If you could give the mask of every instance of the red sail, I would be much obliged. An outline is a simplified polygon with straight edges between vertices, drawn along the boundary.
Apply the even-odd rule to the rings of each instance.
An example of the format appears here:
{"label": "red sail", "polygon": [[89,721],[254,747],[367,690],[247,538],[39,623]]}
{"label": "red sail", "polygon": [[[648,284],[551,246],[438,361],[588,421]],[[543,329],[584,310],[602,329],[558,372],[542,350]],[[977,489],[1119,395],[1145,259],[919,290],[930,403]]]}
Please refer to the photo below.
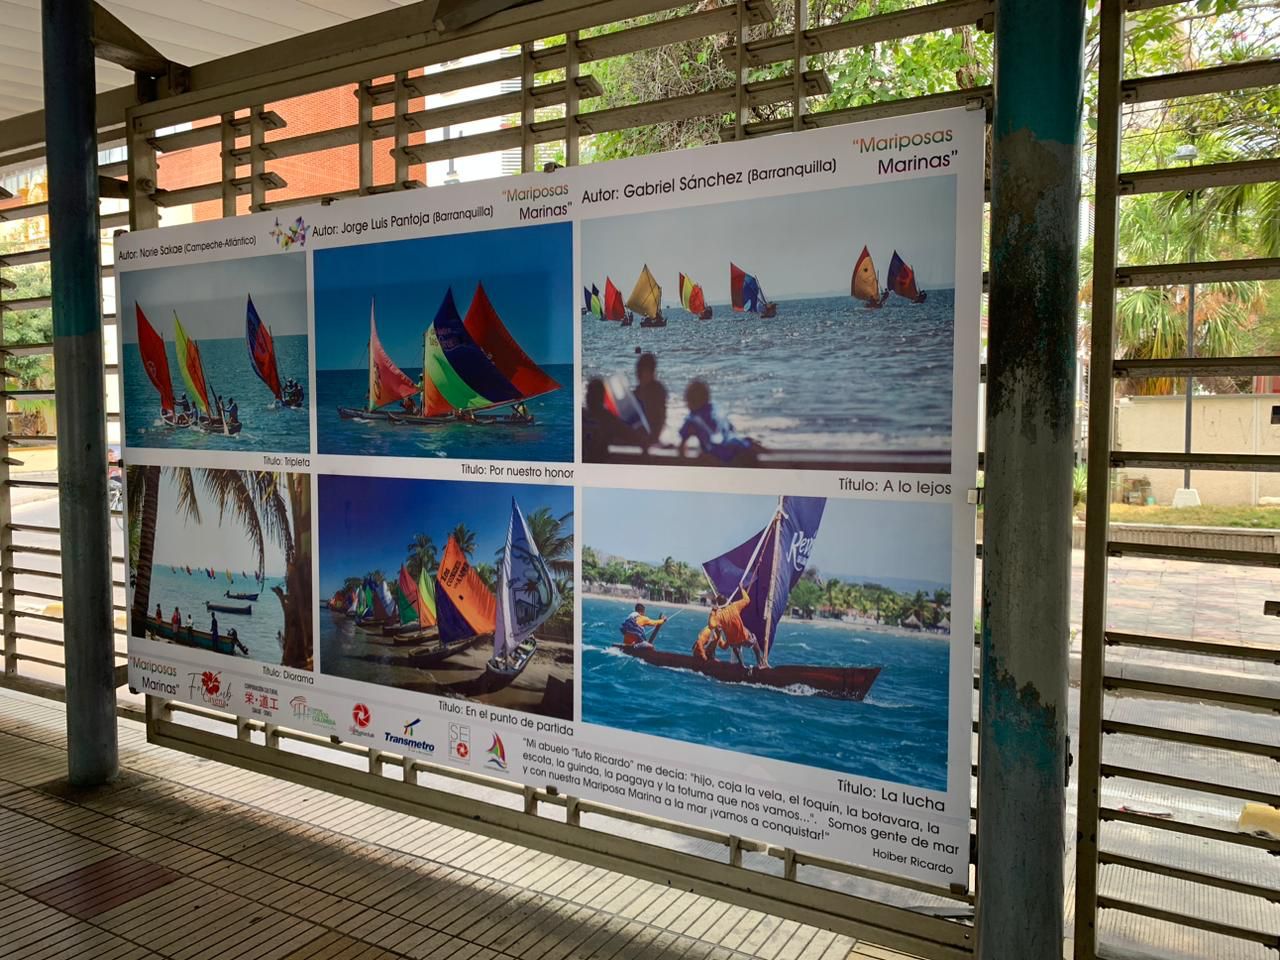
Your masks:
{"label": "red sail", "polygon": [[611,279],[606,278],[604,305],[604,319],[611,321],[621,321],[625,315],[625,307],[621,293],[612,283]]}
{"label": "red sail", "polygon": [[705,297],[702,289],[700,285],[694,284],[692,292],[689,299],[689,309],[691,313],[700,314],[706,309]]}
{"label": "red sail", "polygon": [[369,350],[370,361],[369,376],[369,409],[373,410],[385,405],[402,400],[418,391],[418,386],[410,380],[390,358],[383,349],[377,335],[373,307],[371,303]]}
{"label": "red sail", "polygon": [[464,320],[464,327],[473,340],[478,344],[498,370],[525,399],[560,389],[560,384],[544,372],[525,352],[513,338],[497,314],[485,292],[482,283],[478,283],[476,291]]}
{"label": "red sail", "polygon": [[898,295],[917,303],[922,302],[924,298],[918,289],[913,270],[898,254],[896,249],[892,255],[887,281],[890,289]]}
{"label": "red sail", "polygon": [[743,291],[743,287],[747,274],[735,264],[731,263],[731,298],[732,306],[735,311],[741,312],[745,310]]}
{"label": "red sail", "polygon": [[163,411],[172,411],[175,405],[165,346],[161,337],[149,323],[139,305],[135,304],[139,349],[145,371],[160,395],[161,407]]}

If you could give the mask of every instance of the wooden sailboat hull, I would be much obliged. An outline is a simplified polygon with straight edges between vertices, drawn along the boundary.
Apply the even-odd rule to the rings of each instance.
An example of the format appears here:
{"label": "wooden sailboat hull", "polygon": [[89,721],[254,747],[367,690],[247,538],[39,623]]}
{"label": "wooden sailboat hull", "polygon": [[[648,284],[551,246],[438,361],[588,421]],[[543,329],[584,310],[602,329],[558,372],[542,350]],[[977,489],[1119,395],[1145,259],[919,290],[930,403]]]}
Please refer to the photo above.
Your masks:
{"label": "wooden sailboat hull", "polygon": [[215,644],[211,633],[191,628],[179,627],[176,631],[170,622],[157,621],[154,617],[146,617],[146,631],[158,637],[182,645],[228,655],[248,655],[248,651],[243,645],[225,635],[220,634]]}
{"label": "wooden sailboat hull", "polygon": [[779,665],[764,669],[740,666],[736,661],[702,660],[690,655],[662,651],[650,646],[614,645],[623,653],[657,666],[694,671],[721,682],[780,688],[800,686],[812,689],[816,695],[837,699],[860,701],[865,697],[881,671],[882,667],[848,667],[813,665]]}
{"label": "wooden sailboat hull", "polygon": [[772,318],[776,317],[777,309],[777,303],[769,302],[760,313],[760,318]]}
{"label": "wooden sailboat hull", "polygon": [[229,591],[225,591],[224,596],[229,599],[236,600],[257,601],[260,595],[259,593],[234,593]]}
{"label": "wooden sailboat hull", "polygon": [[526,644],[521,646],[518,650],[519,655],[513,665],[504,665],[492,657],[486,662],[486,673],[496,679],[500,679],[507,683],[511,682],[521,674],[532,658],[537,648],[536,638],[531,638]]}
{"label": "wooden sailboat hull", "polygon": [[711,307],[707,307],[697,315],[700,320],[710,320],[713,316],[713,311]]}
{"label": "wooden sailboat hull", "polygon": [[416,667],[428,667],[445,660],[454,655],[469,649],[479,637],[470,637],[465,639],[448,642],[441,642],[436,648],[423,651],[415,651],[409,655],[410,665]]}
{"label": "wooden sailboat hull", "polygon": [[658,327],[667,327],[667,320],[663,317],[655,317],[641,319],[640,326],[649,328]]}
{"label": "wooden sailboat hull", "polygon": [[508,425],[523,426],[531,425],[535,422],[533,417],[522,417],[511,415],[477,414],[473,419],[464,419],[454,415],[434,416],[422,416],[406,414],[398,414],[382,410],[369,411],[364,409],[339,407],[338,412],[341,419],[389,422],[396,425],[423,426],[437,426],[459,424],[478,426]]}
{"label": "wooden sailboat hull", "polygon": [[226,614],[243,615],[252,615],[252,608],[251,604],[236,605],[205,601],[206,611],[219,612]]}

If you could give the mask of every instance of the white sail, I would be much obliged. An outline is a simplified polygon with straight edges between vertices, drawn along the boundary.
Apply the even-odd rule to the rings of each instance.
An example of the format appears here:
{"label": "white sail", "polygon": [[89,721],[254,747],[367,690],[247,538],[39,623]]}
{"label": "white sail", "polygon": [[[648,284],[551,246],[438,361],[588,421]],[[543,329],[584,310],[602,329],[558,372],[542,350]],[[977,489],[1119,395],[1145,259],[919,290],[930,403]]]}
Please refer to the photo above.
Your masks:
{"label": "white sail", "polygon": [[518,505],[513,498],[508,531],[498,572],[497,609],[493,657],[498,658],[511,655],[558,609],[560,598],[550,571],[537,549]]}

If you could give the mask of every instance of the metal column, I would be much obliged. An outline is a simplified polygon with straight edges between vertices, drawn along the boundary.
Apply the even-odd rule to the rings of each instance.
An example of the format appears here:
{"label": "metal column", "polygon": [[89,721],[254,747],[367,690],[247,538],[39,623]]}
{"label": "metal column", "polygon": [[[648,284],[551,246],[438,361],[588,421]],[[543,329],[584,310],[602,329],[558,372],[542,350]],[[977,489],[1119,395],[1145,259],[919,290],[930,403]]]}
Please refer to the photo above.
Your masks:
{"label": "metal column", "polygon": [[54,342],[63,588],[69,778],[73,785],[96,785],[112,780],[118,772],[118,748],[116,731],[111,559],[107,494],[102,307],[101,301],[95,79],[91,0],[42,0],[42,22]]}
{"label": "metal column", "polygon": [[980,735],[978,806],[978,954],[988,959],[1061,957],[1063,946],[1063,886],[1070,563],[1078,236],[1079,150],[1084,22],[1084,0],[1047,4],[1032,0],[998,0],[996,16],[996,91],[993,123],[989,347],[987,401]]}

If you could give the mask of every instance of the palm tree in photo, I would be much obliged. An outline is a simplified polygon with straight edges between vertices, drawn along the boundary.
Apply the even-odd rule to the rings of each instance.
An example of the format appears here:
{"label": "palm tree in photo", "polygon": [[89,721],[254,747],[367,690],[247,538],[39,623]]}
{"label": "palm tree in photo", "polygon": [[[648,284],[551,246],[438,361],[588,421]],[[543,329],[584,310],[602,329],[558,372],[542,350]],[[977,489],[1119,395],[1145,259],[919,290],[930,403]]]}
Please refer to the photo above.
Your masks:
{"label": "palm tree in photo", "polygon": [[418,533],[414,537],[412,542],[407,545],[408,556],[405,562],[410,577],[416,581],[422,571],[426,571],[428,577],[434,576],[438,565],[438,558],[437,549],[431,537],[424,533]]}
{"label": "palm tree in photo", "polygon": [[469,561],[472,557],[476,548],[476,537],[474,531],[470,530],[465,524],[459,523],[452,532],[452,536],[456,541],[460,549]]}
{"label": "palm tree in photo", "polygon": [[497,569],[494,564],[486,563],[481,563],[473,567],[477,575],[490,591],[495,591],[497,583]]}
{"label": "palm tree in photo", "polygon": [[541,507],[526,517],[526,522],[530,535],[537,550],[554,574],[565,576],[572,576],[574,569],[573,565],[574,535],[571,528],[572,510],[556,519],[548,507]]}
{"label": "palm tree in photo", "polygon": [[[285,558],[285,585],[271,587],[282,607],[284,621],[282,665],[308,670],[311,662],[311,532],[310,479],[306,474],[278,474],[267,471],[210,470],[185,468],[163,468],[176,485],[178,512],[190,522],[203,524],[197,482],[217,511],[219,524],[229,516],[242,529],[256,558],[256,573],[260,581],[264,574],[266,542],[277,544]],[[134,578],[133,615],[135,624],[144,624],[149,606],[161,467],[135,467],[130,469],[129,496],[130,521],[136,516],[139,527],[136,555],[131,555]]]}

